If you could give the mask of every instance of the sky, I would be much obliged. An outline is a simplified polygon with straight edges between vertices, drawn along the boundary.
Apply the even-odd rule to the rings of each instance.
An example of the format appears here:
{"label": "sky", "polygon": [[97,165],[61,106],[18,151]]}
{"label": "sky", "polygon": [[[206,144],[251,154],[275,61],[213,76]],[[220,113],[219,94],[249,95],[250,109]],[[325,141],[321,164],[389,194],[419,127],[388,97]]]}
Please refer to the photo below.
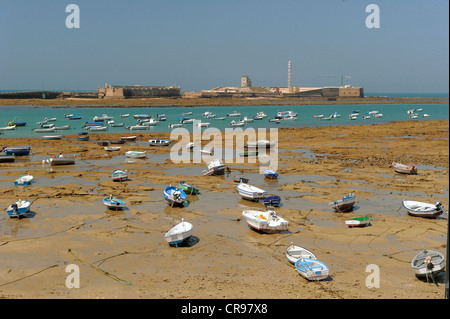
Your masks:
{"label": "sky", "polygon": [[[449,0],[443,0],[228,0],[67,0],[0,0],[0,90],[66,90],[95,91],[106,83],[116,85],[180,86],[182,91],[200,91],[222,86],[240,86],[241,76],[246,75],[251,78],[253,86],[271,87],[276,86],[286,87],[288,83],[288,62],[292,61],[292,85],[303,87],[339,86],[344,75],[344,85],[363,87],[365,92],[406,93],[449,93]],[[70,3],[79,7],[79,28],[67,28],[65,19],[74,12],[65,10]],[[379,28],[369,28],[365,20],[377,13],[365,10],[371,3],[378,6]]]}

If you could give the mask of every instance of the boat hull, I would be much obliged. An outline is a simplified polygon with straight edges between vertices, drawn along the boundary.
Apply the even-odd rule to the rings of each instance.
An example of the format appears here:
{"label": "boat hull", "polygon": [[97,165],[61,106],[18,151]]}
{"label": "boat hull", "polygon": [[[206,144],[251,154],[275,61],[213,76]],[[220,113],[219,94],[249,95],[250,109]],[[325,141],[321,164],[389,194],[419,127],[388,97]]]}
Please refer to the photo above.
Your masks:
{"label": "boat hull", "polygon": [[244,210],[242,214],[246,219],[249,228],[256,231],[269,234],[273,234],[282,232],[288,230],[288,221],[287,221],[280,217],[276,216],[275,212],[271,211],[261,212],[263,211],[248,210]]}
{"label": "boat hull", "polygon": [[192,224],[183,220],[183,221],[172,228],[165,234],[165,237],[169,245],[177,247],[187,242],[192,235],[193,231],[193,227]]}
{"label": "boat hull", "polygon": [[313,253],[306,249],[302,247],[294,245],[291,243],[286,250],[286,256],[288,260],[291,264],[295,264],[299,259],[303,258],[316,259],[316,257]]}
{"label": "boat hull", "polygon": [[50,158],[49,161],[50,166],[68,165],[71,165],[75,164],[75,159],[73,158],[62,157],[60,158]]}
{"label": "boat hull", "polygon": [[5,154],[6,155],[25,156],[29,155],[30,153],[31,147],[22,147],[24,148],[18,147],[8,147],[3,150]]}
{"label": "boat hull", "polygon": [[104,205],[110,209],[115,210],[120,210],[126,207],[126,203],[125,202],[114,197],[111,197],[109,196],[103,199],[103,201]]}
{"label": "boat hull", "polygon": [[316,259],[305,258],[303,259],[299,259],[295,264],[296,269],[299,274],[306,279],[312,281],[317,281],[327,279],[329,276],[329,270],[327,266],[322,262]]}
{"label": "boat hull", "polygon": [[195,195],[199,193],[199,189],[194,186],[191,185],[182,181],[181,183],[180,181],[178,187],[186,193],[186,194]]}
{"label": "boat hull", "polygon": [[7,214],[11,217],[20,217],[25,214],[29,212],[30,210],[31,203],[29,201],[21,200],[23,201],[18,201],[10,205],[7,209]]}
{"label": "boat hull", "polygon": [[410,215],[417,217],[430,218],[436,218],[441,215],[444,211],[443,207],[442,206],[439,202],[435,204],[431,204],[414,201],[403,201],[402,204]]}
{"label": "boat hull", "polygon": [[258,188],[254,186],[243,183],[237,184],[237,188],[238,192],[242,198],[247,200],[254,201],[258,201],[267,197],[267,192],[262,189]]}
{"label": "boat hull", "polygon": [[[426,277],[430,275],[435,275],[445,270],[445,258],[441,253],[429,250],[424,250],[415,256],[412,261],[411,265],[415,272],[415,274],[418,278],[422,278]],[[432,267],[427,268],[426,258],[431,258]]]}

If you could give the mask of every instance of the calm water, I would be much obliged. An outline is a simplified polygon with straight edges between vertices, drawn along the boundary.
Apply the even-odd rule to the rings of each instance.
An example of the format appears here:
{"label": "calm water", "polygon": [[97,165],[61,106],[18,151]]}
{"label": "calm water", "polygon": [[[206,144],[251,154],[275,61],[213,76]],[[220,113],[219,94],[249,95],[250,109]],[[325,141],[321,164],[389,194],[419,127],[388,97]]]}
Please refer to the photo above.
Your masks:
{"label": "calm water", "polygon": [[[379,105],[357,104],[349,105],[304,105],[236,106],[212,106],[190,107],[147,107],[125,108],[83,108],[59,106],[54,108],[27,105],[21,106],[0,106],[0,127],[7,126],[10,121],[19,119],[27,124],[23,127],[17,127],[12,131],[4,131],[0,138],[23,137],[39,137],[52,134],[71,135],[84,131],[83,126],[86,122],[92,122],[94,117],[104,115],[113,116],[116,123],[124,123],[124,127],[108,127],[107,132],[93,132],[89,134],[116,133],[137,133],[137,131],[129,131],[125,127],[131,125],[135,125],[137,121],[133,118],[133,114],[149,114],[155,117],[159,114],[165,114],[167,121],[161,121],[158,126],[150,126],[148,130],[141,131],[146,133],[157,132],[170,132],[169,124],[179,123],[178,118],[183,117],[189,117],[210,123],[210,127],[215,127],[221,130],[229,127],[232,120],[238,120],[246,116],[250,118],[255,116],[257,112],[263,111],[269,117],[246,124],[243,128],[250,127],[257,128],[308,127],[346,125],[356,125],[379,124],[394,121],[413,121],[409,117],[408,110],[422,108],[422,111],[417,112],[418,118],[414,121],[441,120],[449,120],[449,104],[383,104]],[[58,131],[54,133],[36,133],[32,130],[39,127],[36,122],[42,121],[46,118],[58,118],[53,122],[56,126],[71,125],[71,129]],[[298,119],[291,121],[283,121],[279,124],[269,122],[267,118],[273,118],[279,111],[291,111],[298,112]],[[218,117],[225,117],[225,120],[216,120],[206,119],[201,115],[205,112],[211,112]],[[336,112],[341,116],[324,121],[314,117],[316,115],[330,116]],[[368,112],[376,110],[384,116],[376,119],[372,113],[369,119],[362,119]],[[357,120],[350,120],[348,115],[354,110],[359,110],[360,115]],[[67,113],[76,116],[82,116],[81,120],[70,120],[64,117]],[[227,114],[236,110],[241,113],[242,117],[228,117]],[[129,118],[121,118],[120,114],[130,114]],[[184,125],[188,130],[192,131],[192,124]],[[193,115],[182,115],[183,112],[193,112]],[[423,114],[429,114],[429,117],[422,117]]]}

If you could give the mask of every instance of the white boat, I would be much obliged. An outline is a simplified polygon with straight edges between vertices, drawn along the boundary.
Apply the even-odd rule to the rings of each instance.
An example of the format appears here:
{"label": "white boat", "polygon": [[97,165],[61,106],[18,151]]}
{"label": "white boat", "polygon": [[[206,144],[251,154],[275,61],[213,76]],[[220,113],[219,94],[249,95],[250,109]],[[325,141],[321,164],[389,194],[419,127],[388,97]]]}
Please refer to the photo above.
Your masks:
{"label": "white boat", "polygon": [[169,124],[168,127],[171,128],[181,127],[184,125],[182,124]]}
{"label": "white boat", "polygon": [[151,117],[151,115],[147,114],[136,114],[132,116],[136,119],[147,119]]}
{"label": "white boat", "polygon": [[183,124],[190,124],[194,123],[195,119],[187,119],[179,121]]}
{"label": "white boat", "polygon": [[282,119],[284,121],[292,120],[296,120],[299,119],[295,116],[287,116]]}
{"label": "white boat", "polygon": [[245,125],[247,123],[243,121],[239,121],[237,122],[233,120],[234,121],[231,121],[229,125],[233,127],[241,127]]}
{"label": "white boat", "polygon": [[260,140],[255,142],[248,142],[244,144],[244,149],[257,148],[271,148],[275,146],[277,144],[273,141],[270,141],[263,139]]}
{"label": "white boat", "polygon": [[120,116],[121,118],[125,118],[130,116],[130,114],[121,114]]}
{"label": "white boat", "polygon": [[206,176],[220,175],[224,175],[225,170],[226,166],[220,159],[218,159],[211,161],[207,166],[207,170],[204,170],[203,173]]}
{"label": "white boat", "polygon": [[52,128],[42,128],[40,129],[34,129],[35,133],[51,133],[56,131],[56,129]]}
{"label": "white boat", "polygon": [[71,126],[70,125],[67,125],[63,126],[54,126],[53,128],[56,130],[70,130],[71,128]]}
{"label": "white boat", "polygon": [[45,117],[44,121],[55,121],[58,119],[56,117],[50,118]]}
{"label": "white boat", "polygon": [[63,135],[45,135],[41,137],[42,139],[49,140],[61,140],[62,136]]}
{"label": "white boat", "polygon": [[115,181],[123,181],[128,179],[128,175],[127,171],[119,169],[116,169],[111,175],[112,180]]}
{"label": "white boat", "polygon": [[149,126],[141,125],[135,125],[131,126],[128,126],[127,129],[132,130],[148,130],[149,128]]}
{"label": "white boat", "polygon": [[232,117],[237,117],[241,116],[241,113],[237,112],[238,111],[234,111],[232,112],[227,114],[227,116]]}
{"label": "white boat", "polygon": [[332,118],[332,116],[327,116],[329,117],[323,117],[319,119],[321,120],[331,120]]}
{"label": "white boat", "polygon": [[254,119],[252,118],[248,118],[246,115],[243,120],[243,122],[248,123],[250,123],[254,121]]}
{"label": "white boat", "polygon": [[431,115],[429,114],[423,114],[422,117],[429,117]]}
{"label": "white boat", "polygon": [[117,210],[122,209],[127,206],[125,202],[110,195],[110,196],[104,198],[102,203],[110,209]]}
{"label": "white boat", "polygon": [[111,152],[114,151],[119,151],[121,148],[121,146],[108,146],[104,147],[105,151]]}
{"label": "white boat", "polygon": [[124,123],[122,122],[120,123],[113,123],[109,124],[111,128],[112,127],[123,127],[124,125]]}
{"label": "white boat", "polygon": [[302,247],[298,246],[295,245],[291,242],[289,246],[287,247],[286,252],[286,256],[288,260],[291,264],[295,264],[297,260],[301,259],[302,258],[316,259],[316,257],[313,253],[306,249]]}
{"label": "white boat", "polygon": [[181,113],[181,115],[185,116],[186,115],[192,115],[193,112],[183,112],[185,113]]}
{"label": "white boat", "polygon": [[90,126],[86,127],[86,129],[93,132],[94,131],[105,131],[109,128],[106,126]]}
{"label": "white boat", "polygon": [[10,125],[12,126],[0,127],[0,131],[13,130],[15,130],[16,126],[17,125]]}
{"label": "white boat", "polygon": [[151,118],[149,119],[147,120],[149,121],[142,122],[141,125],[146,126],[154,126],[159,125],[159,121],[154,119],[155,118]]}
{"label": "white boat", "polygon": [[30,185],[34,177],[31,175],[27,174],[19,178],[14,181],[14,185]]}
{"label": "white boat", "polygon": [[435,218],[443,213],[447,213],[440,202],[436,202],[435,204],[432,204],[415,201],[403,200],[402,204],[408,212],[409,214],[418,217],[431,218]]}
{"label": "white boat", "polygon": [[262,111],[261,111],[259,112],[258,112],[256,116],[264,118],[268,116]]}
{"label": "white boat", "polygon": [[327,279],[329,276],[329,268],[322,262],[316,259],[303,258],[296,261],[295,266],[296,269],[299,274],[306,279],[312,281],[317,281]]}
{"label": "white boat", "polygon": [[241,214],[246,218],[248,226],[252,229],[260,232],[269,233],[279,233],[288,229],[288,221],[278,216],[273,209],[273,207],[268,206],[266,211],[261,211],[253,209],[245,209]]}
{"label": "white boat", "polygon": [[424,249],[424,250],[417,254],[412,260],[411,265],[414,270],[417,277],[421,278],[426,277],[428,280],[428,276],[432,277],[433,281],[435,275],[445,270],[445,259],[443,255],[439,252]]}
{"label": "white boat", "polygon": [[214,153],[214,151],[212,147],[207,147],[209,148],[204,148],[199,151],[203,154],[206,154],[212,156]]}
{"label": "white boat", "polygon": [[346,225],[349,227],[364,227],[370,224],[370,218],[367,216],[360,216],[358,217],[352,218],[345,221]]}
{"label": "white boat", "polygon": [[111,116],[106,115],[108,114],[102,114],[102,116],[94,116],[93,119],[94,122],[105,121],[113,119],[113,117]]}
{"label": "white boat", "polygon": [[207,127],[211,124],[210,123],[202,122],[198,123],[194,123],[195,126],[200,127]]}
{"label": "white boat", "polygon": [[192,142],[189,143],[185,145],[187,146],[185,146],[186,148],[187,149],[191,151],[194,149],[195,144]]}
{"label": "white boat", "polygon": [[289,111],[282,111],[278,112],[276,116],[275,117],[275,118],[280,119],[284,119],[286,117],[296,117],[298,113],[297,112]]}
{"label": "white boat", "polygon": [[323,114],[319,114],[321,115],[315,115],[312,117],[317,118],[322,118],[323,116]]}
{"label": "white boat", "polygon": [[374,115],[375,118],[379,118],[383,117],[383,114],[382,113],[378,113]]}
{"label": "white boat", "polygon": [[20,200],[14,203],[13,203],[7,207],[7,214],[11,217],[17,217],[19,218],[23,215],[29,212],[30,210],[31,203],[29,202],[30,201],[18,199]]}
{"label": "white boat", "polygon": [[268,193],[264,190],[255,186],[240,182],[237,186],[237,190],[242,198],[252,201],[258,201],[267,197]]}
{"label": "white boat", "polygon": [[128,151],[125,153],[126,157],[137,158],[145,158],[146,156],[146,151]]}
{"label": "white boat", "polygon": [[193,231],[193,226],[190,222],[186,222],[183,217],[181,223],[178,224],[171,228],[165,235],[165,237],[169,245],[177,247],[182,244],[186,242],[192,235]]}

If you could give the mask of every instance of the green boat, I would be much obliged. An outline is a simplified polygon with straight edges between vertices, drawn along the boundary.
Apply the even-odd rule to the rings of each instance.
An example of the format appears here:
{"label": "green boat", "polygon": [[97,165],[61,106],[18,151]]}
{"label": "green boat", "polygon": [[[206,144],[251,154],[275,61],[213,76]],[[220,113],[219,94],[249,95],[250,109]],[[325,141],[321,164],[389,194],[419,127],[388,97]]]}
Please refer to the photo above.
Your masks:
{"label": "green boat", "polygon": [[246,152],[240,153],[240,156],[243,157],[254,156],[258,156],[258,151],[253,151],[249,152]]}
{"label": "green boat", "polygon": [[183,181],[180,181],[179,184],[179,188],[185,192],[187,194],[195,195],[199,193],[199,189],[194,186],[191,185]]}
{"label": "green boat", "polygon": [[369,222],[370,218],[367,216],[362,216],[354,218],[345,221],[346,224],[350,227],[364,227],[369,224]]}

